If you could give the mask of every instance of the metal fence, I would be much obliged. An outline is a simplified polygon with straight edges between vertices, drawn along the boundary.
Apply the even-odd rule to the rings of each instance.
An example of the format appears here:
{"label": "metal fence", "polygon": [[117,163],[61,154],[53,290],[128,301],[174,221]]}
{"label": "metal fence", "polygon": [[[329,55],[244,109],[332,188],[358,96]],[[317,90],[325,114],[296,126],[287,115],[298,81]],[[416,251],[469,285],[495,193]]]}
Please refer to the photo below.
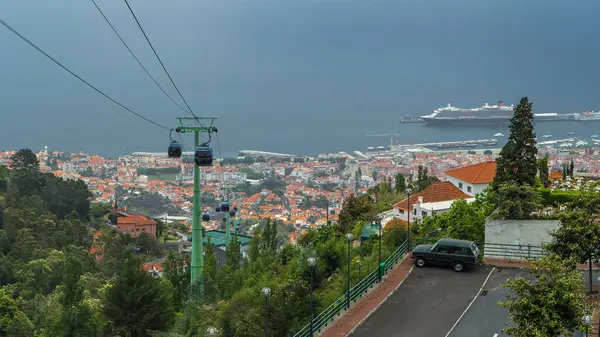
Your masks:
{"label": "metal fence", "polygon": [[519,259],[539,259],[546,254],[541,246],[529,245],[523,245],[487,243],[477,243],[477,244],[483,252],[483,256],[487,258]]}
{"label": "metal fence", "polygon": [[[542,247],[537,245],[507,244],[476,242],[476,244],[482,252],[481,257],[489,258],[512,259],[516,260],[517,259],[539,259],[546,254]],[[411,245],[413,248],[419,244],[433,244],[438,240],[430,239],[417,238],[412,240]]]}
{"label": "metal fence", "polygon": [[[350,289],[350,300],[351,304],[355,303],[363,297],[379,280],[379,272],[382,271],[382,276],[386,274],[401,260],[403,256],[408,250],[408,242],[404,241],[382,264],[384,266],[378,266],[378,268],[370,273]],[[313,331],[315,334],[320,332],[324,329],[347,309],[346,305],[347,293],[338,299],[321,313],[314,317],[313,322]],[[310,336],[310,324],[308,324],[293,336],[295,337],[306,337]]]}

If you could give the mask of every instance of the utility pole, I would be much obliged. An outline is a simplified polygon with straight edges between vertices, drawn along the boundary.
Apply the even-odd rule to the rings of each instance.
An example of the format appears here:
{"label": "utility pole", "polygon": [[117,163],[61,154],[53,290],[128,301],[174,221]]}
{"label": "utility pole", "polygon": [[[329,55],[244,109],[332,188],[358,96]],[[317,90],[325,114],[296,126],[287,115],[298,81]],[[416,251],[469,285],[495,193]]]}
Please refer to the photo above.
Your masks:
{"label": "utility pole", "polygon": [[[203,273],[203,242],[201,216],[202,209],[200,183],[200,169],[198,165],[194,164],[194,181],[193,204],[192,246],[191,267],[191,284],[199,287],[200,295],[203,291],[202,287]],[[201,133],[216,133],[217,129],[214,125],[215,117],[179,117],[178,120],[180,124],[178,128],[178,132],[185,133],[194,133],[194,151],[200,144],[200,137]]]}

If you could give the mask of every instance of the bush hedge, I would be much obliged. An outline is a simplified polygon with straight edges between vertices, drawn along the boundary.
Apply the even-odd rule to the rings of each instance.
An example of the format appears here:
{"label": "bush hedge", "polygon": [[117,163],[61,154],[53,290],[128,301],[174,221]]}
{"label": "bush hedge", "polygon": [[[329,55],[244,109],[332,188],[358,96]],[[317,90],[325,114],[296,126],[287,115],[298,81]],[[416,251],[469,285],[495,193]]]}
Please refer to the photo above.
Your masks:
{"label": "bush hedge", "polygon": [[538,191],[540,193],[541,201],[542,205],[547,206],[553,206],[559,204],[563,204],[572,201],[579,192],[577,191],[570,191],[556,190],[551,192],[549,188],[539,188]]}

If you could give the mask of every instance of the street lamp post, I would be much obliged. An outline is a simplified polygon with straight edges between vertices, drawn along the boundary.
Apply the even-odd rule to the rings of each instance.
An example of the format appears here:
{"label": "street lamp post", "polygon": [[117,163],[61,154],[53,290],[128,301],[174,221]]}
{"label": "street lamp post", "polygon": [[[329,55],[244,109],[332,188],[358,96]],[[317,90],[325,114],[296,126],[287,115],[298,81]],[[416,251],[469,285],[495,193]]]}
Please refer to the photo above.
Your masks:
{"label": "street lamp post", "polygon": [[407,206],[408,218],[407,225],[407,235],[408,251],[412,250],[411,249],[410,232],[410,216],[411,212],[410,207],[410,199],[412,192],[413,192],[411,188],[407,188],[406,191],[405,191],[408,197],[407,198]]}
{"label": "street lamp post", "polygon": [[309,325],[310,337],[313,337],[313,331],[314,309],[313,297],[314,285],[314,272],[316,264],[316,259],[312,257],[310,257],[307,261],[310,268],[311,275],[310,286],[310,320]]}
{"label": "street lamp post", "polygon": [[207,336],[214,337],[216,337],[218,333],[218,331],[217,329],[213,327],[209,327],[208,329],[207,327]]}
{"label": "street lamp post", "polygon": [[589,315],[586,315],[581,318],[582,322],[585,327],[585,336],[588,337],[589,327],[593,322],[593,317]]}
{"label": "street lamp post", "polygon": [[354,236],[350,233],[349,233],[345,235],[348,243],[348,247],[347,264],[348,264],[347,269],[348,269],[347,276],[347,292],[346,305],[346,309],[350,309],[350,288],[351,284],[350,275],[350,268],[351,248],[351,241],[352,243]]}
{"label": "street lamp post", "polygon": [[378,255],[378,282],[381,282],[382,276],[381,270],[382,256],[382,225],[380,220],[379,222],[379,232]]}
{"label": "street lamp post", "polygon": [[268,298],[270,297],[271,293],[271,289],[267,287],[266,287],[262,289],[262,294],[265,299],[265,337],[268,337]]}

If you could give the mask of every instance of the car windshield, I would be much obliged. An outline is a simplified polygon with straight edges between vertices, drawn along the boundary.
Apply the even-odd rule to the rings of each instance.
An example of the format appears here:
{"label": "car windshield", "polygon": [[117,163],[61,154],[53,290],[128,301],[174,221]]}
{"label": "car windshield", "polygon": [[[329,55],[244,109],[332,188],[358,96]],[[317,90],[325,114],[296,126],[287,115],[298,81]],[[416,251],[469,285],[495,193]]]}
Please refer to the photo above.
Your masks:
{"label": "car windshield", "polygon": [[430,251],[433,252],[435,251],[438,245],[437,243],[435,244],[431,247]]}

